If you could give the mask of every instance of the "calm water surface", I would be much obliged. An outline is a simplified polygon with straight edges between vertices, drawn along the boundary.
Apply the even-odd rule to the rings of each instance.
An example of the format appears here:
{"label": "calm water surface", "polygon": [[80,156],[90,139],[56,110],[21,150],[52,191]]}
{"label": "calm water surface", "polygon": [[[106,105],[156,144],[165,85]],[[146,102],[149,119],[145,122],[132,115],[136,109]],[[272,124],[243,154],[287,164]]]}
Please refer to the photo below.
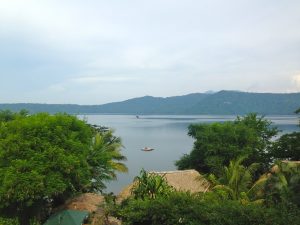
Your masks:
{"label": "calm water surface", "polygon": [[[174,162],[180,158],[184,153],[189,153],[193,145],[193,139],[187,135],[187,128],[190,123],[203,123],[220,122],[234,120],[235,116],[175,116],[166,115],[150,116],[142,116],[138,119],[132,115],[89,115],[83,117],[90,123],[109,127],[114,129],[116,135],[121,137],[124,146],[123,153],[127,158],[126,164],[129,170],[127,174],[118,174],[117,181],[113,181],[107,184],[107,188],[106,192],[113,192],[116,194],[125,186],[131,183],[134,177],[137,176],[142,168],[152,171],[160,171],[175,170]],[[299,131],[298,125],[298,118],[295,116],[270,116],[265,118],[272,120],[275,125],[284,133],[295,131]],[[146,146],[154,148],[154,151],[148,152],[140,151]]]}

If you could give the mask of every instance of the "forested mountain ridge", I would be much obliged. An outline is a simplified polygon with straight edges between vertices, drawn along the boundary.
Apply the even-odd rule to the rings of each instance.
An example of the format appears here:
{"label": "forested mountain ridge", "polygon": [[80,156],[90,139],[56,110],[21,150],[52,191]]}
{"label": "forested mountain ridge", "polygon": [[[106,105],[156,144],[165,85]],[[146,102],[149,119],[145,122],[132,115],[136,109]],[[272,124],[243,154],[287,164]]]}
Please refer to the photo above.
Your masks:
{"label": "forested mountain ridge", "polygon": [[160,97],[145,96],[131,99],[119,102],[109,103],[101,105],[87,105],[65,104],[46,104],[24,103],[0,104],[0,110],[9,109],[13,111],[18,111],[22,109],[26,109],[32,113],[45,111],[50,113],[63,112],[75,114],[92,114],[101,113],[124,114],[210,114],[245,114],[251,112],[267,115],[285,115],[292,114],[300,105],[300,93],[290,93],[286,94],[270,93],[254,93],[234,91],[221,91],[214,93],[197,93],[180,96],[168,97],[164,98]]}
{"label": "forested mountain ridge", "polygon": [[264,114],[268,115],[273,114],[292,114],[300,105],[300,93],[283,94],[273,93],[252,93],[232,91],[221,91],[217,93],[209,96],[205,99],[187,110],[187,113],[198,114],[246,114],[250,112],[256,112],[260,114]]}

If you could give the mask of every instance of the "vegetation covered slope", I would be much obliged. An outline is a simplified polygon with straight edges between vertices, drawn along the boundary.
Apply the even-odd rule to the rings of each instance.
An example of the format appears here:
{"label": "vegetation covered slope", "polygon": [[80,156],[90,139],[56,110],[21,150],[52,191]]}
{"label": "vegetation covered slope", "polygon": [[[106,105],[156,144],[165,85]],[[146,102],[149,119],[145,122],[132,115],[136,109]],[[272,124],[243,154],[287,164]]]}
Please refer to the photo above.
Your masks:
{"label": "vegetation covered slope", "polygon": [[263,93],[252,93],[229,91],[221,91],[217,93],[209,96],[187,110],[187,113],[196,114],[246,114],[252,112],[268,115],[273,114],[277,115],[282,114],[292,114],[299,105],[300,103],[300,93],[285,94]]}
{"label": "vegetation covered slope", "polygon": [[74,116],[63,114],[50,115],[46,113],[40,113],[31,115],[27,115],[25,111],[18,113],[12,113],[8,111],[0,111],[0,218],[17,218],[21,225],[28,225],[32,219],[34,219],[41,222],[51,211],[55,207],[62,204],[69,198],[77,194],[87,192],[100,192],[105,186],[104,181],[115,178],[117,171],[122,172],[127,171],[127,167],[121,162],[126,159],[121,153],[121,149],[122,145],[120,139],[114,136],[111,130],[101,130],[90,125]]}
{"label": "vegetation covered slope", "polygon": [[166,98],[147,96],[127,100],[119,102],[110,103],[101,105],[86,105],[64,104],[29,104],[24,103],[14,104],[0,104],[0,109],[9,109],[14,111],[18,111],[22,109],[26,109],[32,113],[41,112],[47,112],[51,113],[64,112],[75,114],[102,113],[131,114],[215,114],[213,115],[222,114],[246,114],[252,112],[267,115],[273,114],[280,115],[290,115],[300,104],[300,93],[283,94],[261,93],[250,93],[234,91],[221,91],[216,93],[198,93],[181,96],[168,97]]}

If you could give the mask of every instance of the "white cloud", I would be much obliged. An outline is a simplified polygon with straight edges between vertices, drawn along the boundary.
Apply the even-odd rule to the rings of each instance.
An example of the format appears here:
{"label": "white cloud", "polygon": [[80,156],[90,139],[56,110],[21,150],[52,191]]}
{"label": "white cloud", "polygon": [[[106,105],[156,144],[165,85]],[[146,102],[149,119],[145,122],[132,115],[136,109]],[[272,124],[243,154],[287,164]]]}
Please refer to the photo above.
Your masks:
{"label": "white cloud", "polygon": [[54,84],[49,86],[47,90],[51,92],[64,92],[66,89],[64,85],[59,83],[60,84]]}
{"label": "white cloud", "polygon": [[295,84],[299,92],[300,90],[300,74],[296,75],[295,74],[292,78],[293,83]]}
{"label": "white cloud", "polygon": [[71,5],[66,2],[61,1],[17,0],[4,1],[4,0],[0,2],[0,33],[12,35],[12,33],[23,36],[25,38],[27,37],[42,43],[49,47],[63,50],[64,49],[77,49],[82,51],[92,47],[95,41],[110,41],[120,39],[125,33],[121,28],[112,23],[99,13],[97,14],[92,7],[88,7],[88,5],[69,2]]}
{"label": "white cloud", "polygon": [[122,82],[135,80],[137,79],[136,77],[124,76],[81,76],[83,77],[79,77],[71,79],[71,81],[76,83],[79,84],[92,84],[102,82]]}
{"label": "white cloud", "polygon": [[[188,0],[184,1],[176,0],[105,1],[101,0],[82,1],[72,0],[0,0],[0,76],[6,81],[0,83],[0,96],[11,96],[6,94],[13,89],[18,102],[24,96],[14,79],[22,76],[22,90],[32,90],[25,100],[41,98],[56,100],[53,93],[57,93],[61,101],[86,102],[115,100],[122,91],[122,99],[132,96],[151,95],[162,96],[210,90],[233,89],[255,91],[284,92],[288,90],[300,90],[299,75],[300,64],[299,29],[300,16],[299,12],[300,2],[296,0],[286,1],[258,0],[246,1],[226,0]],[[42,95],[38,95],[39,88],[45,90]]]}
{"label": "white cloud", "polygon": [[51,83],[45,91],[49,91],[51,93],[53,92],[58,93],[67,92],[75,90],[78,90],[78,92],[82,91],[83,86],[84,87],[89,87],[89,91],[97,90],[100,83],[103,86],[108,86],[120,83],[136,81],[139,78],[132,76],[82,76],[78,77],[75,77],[64,80],[58,83],[52,84]]}

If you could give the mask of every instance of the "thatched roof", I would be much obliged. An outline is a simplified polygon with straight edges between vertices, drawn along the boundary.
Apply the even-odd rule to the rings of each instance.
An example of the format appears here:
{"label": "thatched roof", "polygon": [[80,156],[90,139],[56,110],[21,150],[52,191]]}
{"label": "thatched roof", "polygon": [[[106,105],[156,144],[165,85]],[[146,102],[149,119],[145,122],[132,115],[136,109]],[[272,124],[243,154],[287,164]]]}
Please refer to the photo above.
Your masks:
{"label": "thatched roof", "polygon": [[281,162],[288,163],[300,164],[300,161],[294,161],[284,160]]}
{"label": "thatched roof", "polygon": [[[295,161],[283,160],[280,162],[285,163],[292,164],[298,167],[299,165],[300,167],[300,161]],[[271,173],[275,173],[279,171],[279,169],[278,165],[273,165],[271,169],[270,170]]]}
{"label": "thatched roof", "polygon": [[94,212],[98,210],[99,206],[103,201],[104,203],[104,197],[100,195],[92,193],[85,193],[68,200],[67,201],[64,205],[59,208],[68,209],[84,211],[88,211],[90,213]]}
{"label": "thatched roof", "polygon": [[185,191],[183,192],[190,191],[191,193],[202,192],[206,192],[208,189],[210,185],[208,181],[201,175],[195,170],[181,170],[177,171],[173,171],[155,172],[149,172],[155,174],[162,176],[164,176],[169,185],[175,188],[175,190],[180,191]]}
{"label": "thatched roof", "polygon": [[[195,170],[177,170],[179,171],[175,171],[149,172],[151,174],[156,174],[164,177],[170,186],[174,187],[175,190],[184,192],[188,191],[192,193],[201,192],[205,192],[209,190],[210,184],[206,179]],[[131,195],[131,190],[134,184],[134,182],[126,187],[119,193],[118,198],[120,200],[127,198]]]}

